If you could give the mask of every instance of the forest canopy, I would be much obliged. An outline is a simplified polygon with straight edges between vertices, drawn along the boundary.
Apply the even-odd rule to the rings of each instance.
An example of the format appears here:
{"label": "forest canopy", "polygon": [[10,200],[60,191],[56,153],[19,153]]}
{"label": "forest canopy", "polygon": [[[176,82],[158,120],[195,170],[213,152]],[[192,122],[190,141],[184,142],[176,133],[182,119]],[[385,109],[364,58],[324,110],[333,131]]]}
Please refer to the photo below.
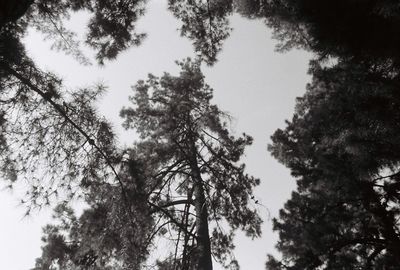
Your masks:
{"label": "forest canopy", "polygon": [[396,269],[399,264],[400,252],[399,195],[399,159],[396,148],[399,144],[397,111],[399,80],[398,54],[399,4],[392,1],[364,1],[328,1],[323,3],[316,1],[271,1],[269,9],[264,12],[267,22],[275,31],[275,35],[281,42],[281,49],[300,47],[313,51],[317,57],[310,64],[309,72],[312,78],[303,97],[298,98],[295,113],[284,129],[278,129],[274,134],[269,149],[273,156],[288,167],[297,181],[297,189],[281,211],[279,218],[274,219],[274,228],[279,234],[278,250],[283,254],[280,261],[270,255],[267,264],[267,269]]}
{"label": "forest canopy", "polygon": [[[212,92],[200,70],[201,62],[213,66],[231,31],[229,16],[236,12],[247,18],[263,20],[279,42],[277,50],[283,52],[294,48],[307,50],[315,55],[308,68],[311,79],[303,96],[298,98],[294,116],[272,135],[269,151],[278,161],[287,166],[297,181],[297,188],[272,223],[279,236],[277,247],[282,257],[268,255],[267,269],[395,269],[400,262],[400,207],[398,115],[399,93],[400,4],[396,1],[238,0],[168,0],[168,9],[181,22],[180,33],[191,41],[199,59],[179,61],[181,72],[178,77],[166,73],[160,77],[152,75],[136,84],[131,98],[132,106],[121,110],[125,128],[135,130],[141,138],[126,150],[117,146],[112,125],[97,113],[94,103],[105,91],[103,84],[72,90],[67,88],[59,77],[38,67],[27,53],[22,39],[29,28],[35,28],[53,43],[54,48],[65,52],[84,65],[92,62],[81,52],[82,41],[96,51],[96,63],[105,65],[130,47],[140,45],[147,35],[137,31],[136,24],[145,13],[146,0],[5,1],[0,3],[0,174],[11,186],[18,181],[26,181],[30,185],[23,202],[29,211],[60,201],[55,211],[57,224],[45,227],[43,252],[34,269],[141,269],[154,247],[154,239],[159,237],[176,244],[169,256],[157,261],[157,269],[212,269],[212,257],[227,268],[239,268],[232,251],[234,231],[240,229],[252,238],[261,236],[261,218],[249,204],[259,180],[246,174],[244,165],[239,162],[246,147],[252,143],[252,138],[245,134],[237,138],[230,134],[226,114],[211,103]],[[79,40],[74,32],[65,26],[65,21],[78,11],[85,12],[89,18],[84,40]],[[78,195],[89,207],[78,217],[66,202]],[[221,230],[220,222],[228,231]]]}

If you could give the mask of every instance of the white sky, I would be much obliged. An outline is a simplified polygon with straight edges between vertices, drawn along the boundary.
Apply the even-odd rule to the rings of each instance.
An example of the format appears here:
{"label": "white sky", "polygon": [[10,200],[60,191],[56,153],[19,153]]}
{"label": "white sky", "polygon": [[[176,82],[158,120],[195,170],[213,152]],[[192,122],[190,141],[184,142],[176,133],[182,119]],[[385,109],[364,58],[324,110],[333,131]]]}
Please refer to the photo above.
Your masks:
{"label": "white sky", "polygon": [[[231,19],[231,25],[235,30],[225,42],[223,50],[218,57],[219,61],[212,67],[203,67],[207,82],[214,90],[214,101],[221,109],[230,113],[235,119],[233,129],[239,135],[244,132],[254,137],[254,144],[248,148],[244,161],[247,165],[247,172],[261,179],[261,184],[256,190],[256,197],[264,206],[257,207],[264,221],[262,238],[253,241],[238,233],[235,241],[236,247],[235,254],[242,269],[260,270],[265,269],[266,253],[276,253],[274,247],[278,238],[272,231],[267,208],[273,217],[278,215],[279,210],[290,195],[295,186],[295,182],[290,176],[288,170],[274,160],[267,151],[268,139],[276,129],[284,127],[284,120],[292,117],[296,97],[302,95],[309,78],[306,73],[310,54],[296,50],[283,54],[274,52],[275,41],[271,39],[271,31],[260,21],[250,21],[235,14]],[[179,70],[174,61],[194,55],[190,41],[179,36],[177,20],[167,11],[165,1],[149,1],[147,14],[140,20],[139,27],[149,35],[140,47],[130,49],[120,55],[117,60],[102,67],[95,65],[87,67],[81,66],[69,56],[49,50],[50,44],[42,41],[42,35],[33,32],[25,39],[29,53],[42,68],[57,72],[70,87],[86,86],[98,81],[106,83],[109,87],[109,91],[101,101],[100,110],[116,126],[121,144],[128,144],[134,140],[133,135],[124,131],[120,126],[119,112],[123,105],[128,105],[128,95],[132,94],[130,87],[140,79],[146,79],[148,72],[160,76],[165,71],[176,75]],[[4,190],[0,195],[0,211],[2,218],[0,225],[0,269],[11,270],[26,270],[34,267],[34,261],[41,253],[40,247],[41,229],[49,220],[50,208],[27,218],[23,218],[24,209],[18,206],[18,196]],[[84,25],[85,14],[74,16],[70,26],[78,29]],[[216,270],[221,269],[215,265]]]}

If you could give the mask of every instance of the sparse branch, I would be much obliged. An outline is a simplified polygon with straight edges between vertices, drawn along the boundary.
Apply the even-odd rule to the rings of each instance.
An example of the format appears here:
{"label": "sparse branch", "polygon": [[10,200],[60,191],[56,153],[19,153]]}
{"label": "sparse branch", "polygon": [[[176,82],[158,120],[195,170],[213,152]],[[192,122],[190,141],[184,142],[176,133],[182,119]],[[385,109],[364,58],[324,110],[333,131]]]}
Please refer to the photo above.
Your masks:
{"label": "sparse branch", "polygon": [[186,233],[197,239],[197,236],[190,232],[179,222],[166,210],[151,202],[148,202],[149,205],[157,209],[167,216],[171,221]]}
{"label": "sparse branch", "polygon": [[180,205],[193,204],[193,202],[194,201],[190,200],[184,199],[186,200],[178,200],[165,203],[158,206],[160,208],[166,208],[171,206]]}
{"label": "sparse branch", "polygon": [[160,171],[152,177],[155,178],[162,178],[166,176],[164,175],[166,175],[174,168],[180,164],[185,160],[182,159],[180,159],[174,162],[174,163],[170,165],[166,168]]}
{"label": "sparse branch", "polygon": [[208,132],[206,130],[202,129],[203,132],[208,136],[216,141],[222,145],[224,145],[224,144],[223,141],[222,143],[220,139],[212,135]]}
{"label": "sparse branch", "polygon": [[148,237],[147,242],[147,246],[148,246],[159,231],[165,226],[171,223],[172,221],[169,220],[167,221],[160,225],[159,226],[157,222],[157,225],[154,227],[157,227],[157,229],[153,231],[153,233]]}
{"label": "sparse branch", "polygon": [[393,174],[385,176],[381,176],[373,179],[372,181],[374,182],[385,179],[390,178],[397,176],[398,176],[400,175],[400,171],[398,172],[397,172]]}

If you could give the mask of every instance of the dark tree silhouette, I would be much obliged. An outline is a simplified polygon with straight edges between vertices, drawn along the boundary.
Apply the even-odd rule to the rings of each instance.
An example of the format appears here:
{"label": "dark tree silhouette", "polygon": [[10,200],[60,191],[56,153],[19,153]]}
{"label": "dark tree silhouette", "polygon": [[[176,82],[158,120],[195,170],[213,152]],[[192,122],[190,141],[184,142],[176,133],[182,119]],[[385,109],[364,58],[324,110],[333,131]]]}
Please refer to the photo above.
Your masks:
{"label": "dark tree silhouette", "polygon": [[[89,196],[98,185],[119,186],[120,200],[124,202],[122,207],[129,217],[130,229],[134,230],[137,226],[130,210],[129,191],[120,175],[123,170],[122,155],[117,153],[113,140],[113,134],[108,123],[99,117],[92,105],[96,97],[100,95],[104,88],[100,86],[92,89],[81,89],[71,92],[64,88],[61,80],[51,73],[40,70],[26,54],[21,39],[29,27],[34,27],[54,42],[54,46],[72,55],[82,63],[87,63],[88,59],[81,53],[74,33],[64,27],[63,20],[68,19],[72,12],[83,10],[88,12],[91,17],[86,42],[97,50],[97,60],[102,64],[107,59],[114,59],[118,53],[132,45],[139,44],[144,35],[135,32],[135,22],[143,14],[145,1],[116,1],[112,3],[108,1],[39,1],[26,1],[18,6],[10,1],[2,1],[2,15],[0,23],[0,77],[2,110],[1,115],[1,158],[0,165],[3,176],[10,180],[10,187],[16,180],[25,180],[29,189],[23,202],[28,204],[28,214],[32,207],[41,207],[50,203],[52,198],[67,195],[66,201],[78,193]],[[216,151],[213,155],[220,155],[220,162],[229,162],[220,166],[227,166],[232,162],[229,173],[239,181],[250,180],[246,185],[225,183],[228,194],[220,190],[222,184],[218,183],[219,198],[210,186],[204,187],[197,185],[192,192],[195,198],[200,197],[195,207],[202,216],[199,220],[189,219],[191,209],[187,203],[184,207],[185,224],[197,224],[196,233],[179,231],[177,249],[184,250],[180,264],[189,267],[189,248],[193,249],[191,256],[203,257],[196,265],[203,264],[210,268],[212,245],[216,258],[221,261],[227,261],[226,257],[232,248],[232,234],[224,235],[221,231],[215,230],[211,244],[208,235],[208,211],[212,208],[214,217],[224,216],[234,229],[241,227],[254,237],[260,233],[258,216],[247,208],[248,194],[257,181],[243,174],[244,167],[236,167],[235,163],[241,154],[242,148],[251,142],[250,136],[236,140],[230,137],[219,139],[227,142],[235,153],[225,153],[224,146],[215,146],[216,142],[208,142],[203,135],[205,151]],[[228,36],[228,31],[226,15],[230,12],[230,3],[224,4],[210,1],[206,4],[192,2],[186,7],[193,10],[192,20],[184,10],[171,0],[170,8],[176,16],[183,20],[182,33],[194,40],[196,49],[209,64],[216,60],[215,54],[220,50],[222,40]],[[213,169],[216,175],[212,179],[227,177],[225,173],[218,172],[217,162],[204,157],[201,174]],[[213,207],[228,207],[230,202],[236,207],[233,216],[228,209],[217,211]],[[163,209],[150,200],[146,205],[151,208]],[[236,195],[240,191],[246,193],[238,198],[222,197]],[[164,216],[175,219],[173,215],[162,210]],[[104,207],[89,203],[94,209]],[[144,259],[136,259],[134,265],[139,264]],[[136,151],[131,150],[130,159],[136,160],[132,153]],[[178,229],[182,230],[183,226],[175,223]],[[204,32],[198,35],[196,28]],[[210,209],[204,207],[206,201],[209,205]],[[223,129],[221,134],[228,131]]]}
{"label": "dark tree silhouette", "polygon": [[382,80],[370,74],[368,67],[342,62],[333,67],[324,68],[314,62],[312,67],[313,81],[308,85],[306,94],[298,100],[295,116],[284,130],[277,130],[272,138],[273,142],[270,150],[275,157],[291,169],[292,175],[298,179],[298,191],[293,193],[291,198],[280,213],[280,218],[274,220],[274,229],[279,232],[280,238],[277,248],[284,254],[281,262],[270,256],[267,266],[271,269],[349,269],[395,269],[400,262],[399,186],[398,182],[399,168],[399,159],[398,150],[400,138],[397,131],[400,116],[398,110],[400,99],[398,92],[399,80]]}
{"label": "dark tree silhouette", "polygon": [[148,255],[153,238],[160,233],[160,221],[153,218],[147,201],[148,197],[141,185],[145,183],[142,177],[145,173],[141,164],[130,160],[125,160],[119,173],[123,186],[121,191],[121,185],[110,182],[91,181],[88,187],[89,192],[85,195],[85,200],[89,207],[77,218],[73,210],[64,203],[59,205],[55,209],[56,224],[46,226],[43,231],[44,235],[42,239],[45,244],[42,248],[42,256],[36,260],[36,264],[33,270],[42,270],[63,269],[67,270],[86,269],[112,270],[117,269],[141,269]]}
{"label": "dark tree silhouette", "polygon": [[[25,180],[29,189],[24,200],[28,205],[28,209],[32,207],[40,207],[44,204],[49,204],[52,197],[58,196],[61,192],[69,197],[80,191],[84,191],[84,187],[88,185],[88,178],[95,179],[104,179],[110,174],[117,174],[114,167],[119,161],[119,157],[115,153],[115,147],[113,143],[113,134],[108,122],[99,117],[93,105],[96,99],[105,90],[102,85],[72,91],[64,87],[61,79],[50,72],[41,71],[26,54],[24,47],[20,40],[25,33],[28,26],[43,21],[42,28],[46,31],[45,20],[49,25],[53,24],[58,36],[68,43],[67,35],[62,33],[62,27],[56,26],[64,16],[68,16],[65,9],[69,8],[76,9],[75,3],[53,2],[25,2],[29,7],[25,13],[18,11],[21,6],[16,6],[6,0],[3,4],[6,8],[7,14],[18,14],[6,18],[0,29],[0,71],[1,128],[1,151],[0,165],[3,176],[12,184],[17,180]],[[51,7],[52,15],[47,17],[45,10]]]}
{"label": "dark tree silhouette", "polygon": [[398,113],[396,107],[399,101],[398,91],[399,85],[399,5],[393,1],[291,1],[281,0],[267,1],[237,0],[236,10],[250,18],[264,18],[267,25],[273,28],[275,37],[279,40],[278,50],[283,51],[293,48],[302,48],[315,53],[315,59],[310,62],[310,74],[314,77],[307,87],[307,93],[298,100],[295,115],[284,130],[277,130],[272,137],[273,143],[270,150],[275,157],[289,168],[298,181],[298,187],[281,212],[279,219],[274,219],[274,228],[281,236],[277,246],[283,256],[282,261],[269,256],[267,269],[395,269],[399,262],[400,247],[398,171]]}
{"label": "dark tree silhouette", "polygon": [[400,7],[397,1],[366,1],[346,0],[332,1],[302,0],[298,1],[282,0],[264,1],[240,0],[243,14],[247,14],[251,17],[265,18],[268,26],[275,30],[275,38],[281,41],[279,49],[284,50],[295,47],[299,47],[313,51],[321,57],[329,56],[355,59],[362,61],[394,65],[398,70],[400,40],[399,36],[400,14]]}
{"label": "dark tree silhouette", "polygon": [[17,2],[9,0],[3,0],[0,4],[0,30],[6,24],[11,22],[15,22],[26,13],[27,10],[33,2],[33,0],[24,0]]}

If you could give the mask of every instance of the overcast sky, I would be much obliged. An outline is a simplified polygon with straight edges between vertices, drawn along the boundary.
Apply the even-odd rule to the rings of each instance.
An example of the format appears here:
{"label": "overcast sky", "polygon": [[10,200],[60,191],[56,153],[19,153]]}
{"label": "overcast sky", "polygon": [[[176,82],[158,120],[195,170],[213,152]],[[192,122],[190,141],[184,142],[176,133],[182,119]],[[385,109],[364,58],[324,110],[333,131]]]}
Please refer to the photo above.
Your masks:
{"label": "overcast sky", "polygon": [[[276,253],[274,247],[278,237],[272,232],[269,212],[274,218],[295,187],[295,182],[290,176],[288,170],[272,158],[267,151],[268,139],[276,129],[284,127],[284,120],[292,117],[296,97],[303,94],[308,81],[307,68],[310,54],[300,51],[293,51],[283,54],[274,51],[275,42],[271,37],[271,31],[260,21],[251,21],[236,15],[230,19],[233,30],[218,58],[220,60],[212,67],[202,67],[207,82],[214,90],[214,103],[234,117],[233,128],[237,135],[244,132],[254,137],[254,144],[248,148],[244,161],[247,165],[247,172],[261,179],[261,184],[256,190],[256,197],[263,206],[257,206],[264,221],[262,238],[251,240],[238,233],[235,241],[236,249],[235,254],[243,270],[264,270],[267,253]],[[29,54],[41,68],[53,71],[63,78],[65,83],[72,88],[89,85],[101,81],[109,86],[109,92],[102,98],[98,109],[111,121],[118,132],[120,143],[128,145],[134,140],[133,134],[122,131],[119,113],[122,106],[128,105],[127,98],[132,92],[131,87],[137,80],[146,78],[148,73],[161,76],[163,72],[177,74],[179,70],[174,61],[195,56],[190,41],[180,36],[177,30],[179,23],[166,9],[165,1],[154,0],[149,2],[148,10],[144,18],[140,20],[139,27],[149,35],[140,47],[130,49],[120,55],[116,61],[108,63],[104,67],[79,65],[72,57],[50,50],[50,44],[42,41],[42,35],[33,32],[25,39]],[[0,211],[2,218],[0,225],[0,269],[11,270],[26,270],[33,267],[35,258],[40,256],[41,236],[41,227],[49,222],[50,210],[46,210],[24,219],[24,209],[18,206],[18,195],[4,190],[0,196]],[[85,13],[72,17],[71,26],[81,32],[85,23]]]}

